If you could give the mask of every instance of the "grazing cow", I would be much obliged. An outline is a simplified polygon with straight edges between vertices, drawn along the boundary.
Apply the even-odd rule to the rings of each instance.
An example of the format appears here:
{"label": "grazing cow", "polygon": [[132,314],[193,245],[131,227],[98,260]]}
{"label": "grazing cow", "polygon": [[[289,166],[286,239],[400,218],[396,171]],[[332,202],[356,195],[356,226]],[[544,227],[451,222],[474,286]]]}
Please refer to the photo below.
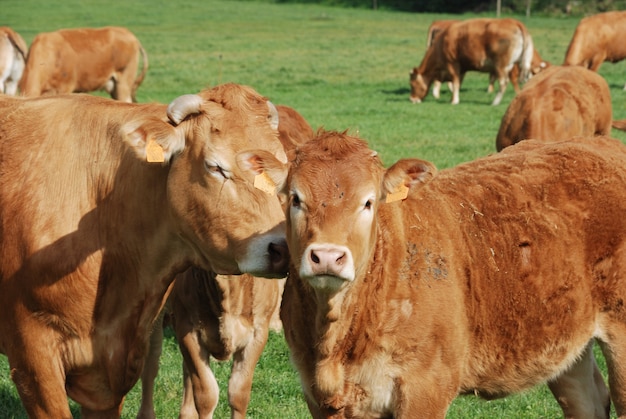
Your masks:
{"label": "grazing cow", "polygon": [[130,104],[88,95],[69,95],[35,98],[0,97],[0,220],[2,232],[0,242],[0,351],[8,356],[12,376],[29,417],[71,418],[67,396],[81,404],[83,417],[118,417],[126,393],[136,382],[142,370],[151,331],[175,275],[193,266],[225,275],[248,273],[281,278],[286,274],[288,260],[284,234],[284,216],[277,198],[253,186],[254,178],[238,167],[242,152],[256,146],[287,162],[277,131],[279,117],[273,104],[249,87],[227,84],[192,95],[183,95],[168,104]]}
{"label": "grazing cow", "polygon": [[249,171],[271,175],[285,201],[288,245],[292,264],[283,295],[281,313],[285,334],[312,417],[444,418],[451,402],[458,394],[471,393],[492,399],[548,381],[569,387],[562,391],[580,395],[579,406],[589,411],[566,411],[567,417],[608,418],[609,398],[595,388],[590,340],[597,338],[608,361],[612,400],[620,417],[626,416],[626,346],[626,318],[624,314],[626,262],[626,146],[606,137],[578,138],[556,143],[527,140],[496,154],[438,173],[430,162],[404,158],[385,171],[379,158],[364,141],[344,134],[319,132],[316,138],[299,147],[289,169],[265,152],[249,153]]}
{"label": "grazing cow", "polygon": [[[626,37],[626,11],[611,11],[583,18],[577,26],[566,53],[564,65],[576,65],[583,66],[596,72],[604,61],[615,63],[626,59],[626,45],[624,41]],[[623,89],[626,90],[626,84]]]}
{"label": "grazing cow", "polygon": [[611,134],[612,107],[609,87],[605,79],[597,73],[578,66],[552,66],[529,81],[525,87],[511,102],[502,119],[496,141],[496,147],[499,151],[522,140],[531,138],[546,141],[555,141],[577,136],[590,136],[607,135]]}
{"label": "grazing cow", "polygon": [[[20,84],[20,90],[24,95],[34,96],[103,90],[110,94],[112,98],[126,102],[135,102],[135,92],[145,77],[148,67],[148,60],[146,52],[138,40],[128,29],[120,27],[68,29],[38,34],[33,41],[27,58],[26,65]],[[140,56],[143,63],[141,72],[137,75]]]}
{"label": "grazing cow", "polygon": [[0,28],[0,93],[4,93],[10,95],[16,95],[18,84],[22,76],[28,51],[27,45],[23,38],[16,32],[8,27],[4,26]]}
{"label": "grazing cow", "polygon": [[415,103],[422,101],[434,81],[451,81],[453,87],[452,104],[458,104],[460,87],[466,71],[479,71],[488,73],[499,83],[499,90],[494,99],[493,106],[500,103],[509,79],[508,75],[516,63],[520,66],[520,78],[524,81],[529,75],[534,49],[532,39],[525,26],[515,19],[497,19],[477,18],[453,23],[434,38],[433,43],[427,50],[419,67],[414,68],[410,75],[411,101]]}
{"label": "grazing cow", "polygon": [[[265,281],[245,274],[239,279],[232,276],[217,275],[197,268],[193,268],[177,276],[166,307],[172,318],[173,327],[183,356],[184,390],[179,418],[211,418],[219,401],[219,388],[210,367],[210,355],[219,360],[234,359],[228,386],[228,398],[233,418],[245,418],[250,399],[253,373],[266,343],[272,322],[281,323],[276,317],[285,280]],[[154,383],[158,372],[163,335],[162,327],[156,324],[151,341],[150,352],[142,376],[142,401],[138,417],[142,419],[152,419],[156,417],[153,402]],[[278,130],[279,138],[286,152],[290,152],[298,145],[313,138],[314,132],[306,120],[293,108],[277,104],[279,119]]]}

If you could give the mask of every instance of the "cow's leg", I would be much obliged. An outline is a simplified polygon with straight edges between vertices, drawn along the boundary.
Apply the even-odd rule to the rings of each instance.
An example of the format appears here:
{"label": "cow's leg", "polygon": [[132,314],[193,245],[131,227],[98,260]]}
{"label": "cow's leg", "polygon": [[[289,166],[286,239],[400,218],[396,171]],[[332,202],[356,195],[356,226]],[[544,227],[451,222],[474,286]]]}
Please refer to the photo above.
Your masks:
{"label": "cow's leg", "polygon": [[10,375],[16,387],[28,416],[32,418],[64,418],[71,419],[72,415],[70,411],[65,388],[66,375],[62,364],[60,355],[56,349],[59,338],[56,334],[51,334],[49,327],[40,325],[30,317],[15,327],[28,332],[24,334],[13,338],[13,344],[6,353],[10,367]]}
{"label": "cow's leg", "polygon": [[504,95],[508,81],[508,76],[500,74],[498,74],[498,79],[499,89],[492,103],[492,105],[496,106],[499,105]]}
{"label": "cow's leg", "polygon": [[440,97],[441,82],[437,80],[436,79],[433,83],[432,94],[434,98],[439,99]]}
{"label": "cow's leg", "polygon": [[452,85],[452,97],[451,104],[455,105],[459,103],[460,101],[459,97],[460,87],[461,82],[459,77],[453,77]]}
{"label": "cow's leg", "polygon": [[601,347],[607,363],[609,379],[609,384],[611,399],[618,417],[621,418],[626,418],[626,325],[618,324],[610,328],[606,334],[611,337],[608,342],[598,341]]}
{"label": "cow's leg", "polygon": [[489,76],[489,84],[487,90],[487,91],[490,95],[492,92],[493,94],[495,81],[496,79],[494,75],[490,73]]}
{"label": "cow's leg", "polygon": [[[180,418],[197,417],[203,419],[212,417],[219,400],[219,389],[218,384],[210,368],[209,361],[209,355],[202,346],[195,332],[191,330],[179,339],[179,346],[183,357],[184,365],[185,381],[183,403],[181,407]],[[193,400],[198,417],[194,415],[186,416],[192,410],[189,405],[191,400]]]}
{"label": "cow's leg", "polygon": [[150,345],[149,350],[141,376],[142,390],[141,405],[137,417],[139,419],[152,419],[156,418],[153,395],[154,393],[154,385],[159,369],[159,362],[162,350],[163,332],[163,311],[156,320],[150,339]]}
{"label": "cow's leg", "polygon": [[609,419],[610,405],[609,392],[597,365],[593,352],[593,340],[591,340],[580,359],[559,377],[549,382],[548,386],[561,407],[566,419],[583,419],[587,418],[602,419]]}
{"label": "cow's leg", "polygon": [[242,350],[236,351],[233,355],[233,362],[228,387],[228,396],[232,419],[245,419],[247,408],[249,404],[252,388],[252,383],[254,371],[259,359],[268,340],[269,324],[264,329],[254,336],[250,343]]}

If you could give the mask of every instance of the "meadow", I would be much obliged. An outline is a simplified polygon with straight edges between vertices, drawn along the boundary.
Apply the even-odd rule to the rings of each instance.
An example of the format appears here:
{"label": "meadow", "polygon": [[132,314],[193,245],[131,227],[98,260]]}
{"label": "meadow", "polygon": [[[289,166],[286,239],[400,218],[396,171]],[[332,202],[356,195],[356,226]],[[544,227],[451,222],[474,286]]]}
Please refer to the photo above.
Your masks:
{"label": "meadow", "polygon": [[[500,107],[490,106],[493,96],[487,93],[488,75],[469,72],[462,86],[459,105],[449,105],[450,92],[443,87],[441,100],[428,96],[422,104],[410,104],[408,74],[412,67],[419,65],[425,49],[427,27],[433,20],[444,18],[468,18],[476,15],[442,15],[405,13],[381,10],[346,9],[306,4],[276,4],[262,1],[194,0],[110,0],[106,2],[95,0],[2,0],[2,25],[10,26],[21,34],[29,44],[37,33],[64,28],[114,25],[128,27],[140,39],[149,56],[149,73],[137,93],[138,101],[168,103],[178,96],[225,82],[234,82],[252,86],[275,103],[288,105],[299,111],[312,126],[355,133],[366,139],[388,165],[403,157],[417,157],[432,161],[440,170],[496,152],[495,139],[501,118],[515,93],[510,85]],[[256,371],[249,418],[309,418],[297,375],[289,362],[288,350],[281,333],[273,333]],[[545,385],[519,395],[488,402],[472,397],[458,397],[449,411],[448,418],[552,418],[561,416],[559,407]],[[579,17],[513,16],[527,24],[541,57],[554,64],[560,64]],[[182,392],[181,356],[171,332],[167,331],[155,396],[158,418],[177,418]],[[615,119],[626,119],[626,66],[625,62],[614,64],[606,63],[599,69],[610,85]],[[26,417],[10,377],[7,358],[0,355],[0,419]],[[229,418],[226,388],[230,365],[213,363],[222,391],[216,418]],[[123,418],[132,418],[137,414],[141,392],[139,383],[128,396],[123,413]],[[613,131],[613,135],[626,143],[626,133]],[[78,418],[80,410],[74,405],[73,411]]]}

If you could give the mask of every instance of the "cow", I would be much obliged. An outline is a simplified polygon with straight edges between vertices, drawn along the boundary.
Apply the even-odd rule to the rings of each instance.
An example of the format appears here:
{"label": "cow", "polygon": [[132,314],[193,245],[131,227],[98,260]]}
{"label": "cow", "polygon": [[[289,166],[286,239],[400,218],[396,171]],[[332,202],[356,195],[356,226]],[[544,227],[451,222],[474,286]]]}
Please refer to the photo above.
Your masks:
{"label": "cow", "polygon": [[[211,418],[219,401],[219,387],[210,367],[210,357],[220,360],[234,359],[228,386],[228,397],[232,418],[245,418],[250,399],[253,374],[268,338],[270,328],[282,328],[278,315],[284,280],[262,280],[245,274],[240,278],[230,275],[218,275],[193,267],[177,276],[165,309],[168,313],[183,356],[184,393],[179,418]],[[156,419],[153,400],[154,384],[158,371],[164,330],[156,323],[150,343],[150,352],[141,378],[142,386],[141,406],[137,417],[141,419]],[[278,129],[279,138],[286,153],[291,152],[296,146],[315,137],[313,130],[301,114],[289,106],[276,105],[279,118]]]}
{"label": "cow", "polygon": [[607,359],[611,397],[619,417],[626,415],[625,360],[626,319],[624,315],[626,260],[626,146],[608,137],[578,137],[559,142],[524,141],[495,154],[440,172],[428,161],[406,158],[385,169],[378,155],[361,139],[333,131],[322,133],[296,150],[295,157],[287,166],[265,152],[246,152],[249,172],[269,174],[284,202],[291,267],[283,295],[281,314],[285,336],[313,418],[391,417],[396,418],[444,418],[452,400],[461,393],[493,398],[521,391],[543,382],[560,386],[562,395],[578,395],[576,412],[565,403],[566,418],[608,418],[609,398],[595,382],[591,341],[597,338]]}
{"label": "cow", "polygon": [[176,275],[193,266],[223,275],[252,274],[256,276],[284,278],[288,263],[283,214],[277,197],[254,185],[256,179],[238,167],[243,151],[259,147],[286,163],[287,159],[278,137],[278,114],[274,105],[250,87],[229,83],[193,94],[179,96],[168,105],[127,103],[85,94],[32,98],[0,97],[0,210],[0,251],[0,352],[8,356],[12,377],[29,417],[71,418],[67,396],[81,405],[82,417],[119,417],[125,394],[133,387],[142,371],[151,331]]}
{"label": "cow", "polygon": [[22,37],[10,27],[2,26],[0,29],[0,93],[11,95],[16,95],[18,84],[23,72],[28,51],[28,46]]}
{"label": "cow", "polygon": [[[626,11],[611,11],[582,18],[577,26],[567,49],[563,65],[574,65],[583,66],[593,71],[597,71],[602,63],[606,61],[616,63],[626,58],[626,46],[623,41],[626,36]],[[626,83],[623,89],[626,90]]]}
{"label": "cow", "polygon": [[516,63],[520,66],[520,77],[523,82],[527,79],[530,71],[534,48],[532,38],[523,24],[515,19],[499,19],[477,18],[453,23],[434,38],[433,43],[426,51],[419,67],[414,67],[410,74],[410,98],[413,103],[421,102],[426,95],[432,83],[436,80],[443,82],[451,80],[453,88],[452,104],[458,104],[460,87],[466,71],[479,71],[488,73],[499,83],[499,90],[491,104],[497,105],[501,102],[508,80],[508,75]]}
{"label": "cow", "polygon": [[[170,313],[171,322],[183,357],[183,375],[184,389],[179,418],[212,418],[219,399],[219,387],[211,368],[211,357],[220,361],[233,360],[228,387],[228,399],[232,418],[245,418],[251,395],[254,370],[266,344],[274,315],[279,309],[284,280],[273,280],[257,278],[246,274],[239,276],[216,275],[209,271],[193,267],[176,277],[168,302],[167,309]],[[156,418],[152,398],[163,334],[161,328],[155,328],[156,335],[151,343],[151,351],[156,350],[151,362],[147,362],[142,377],[142,402],[138,418]]]}
{"label": "cow", "polygon": [[548,141],[555,141],[576,136],[590,136],[610,135],[612,122],[612,105],[609,87],[605,79],[597,73],[579,66],[552,66],[530,80],[519,94],[514,97],[502,118],[496,140],[496,149],[499,151],[522,140],[530,138]]}
{"label": "cow", "polygon": [[[136,90],[144,79],[148,69],[148,60],[147,53],[133,33],[122,27],[64,29],[52,32],[40,33],[34,38],[29,51],[23,75],[19,85],[22,93],[27,96],[34,96],[104,90],[114,99],[126,102],[135,102]],[[143,64],[141,71],[137,74],[140,56]]]}

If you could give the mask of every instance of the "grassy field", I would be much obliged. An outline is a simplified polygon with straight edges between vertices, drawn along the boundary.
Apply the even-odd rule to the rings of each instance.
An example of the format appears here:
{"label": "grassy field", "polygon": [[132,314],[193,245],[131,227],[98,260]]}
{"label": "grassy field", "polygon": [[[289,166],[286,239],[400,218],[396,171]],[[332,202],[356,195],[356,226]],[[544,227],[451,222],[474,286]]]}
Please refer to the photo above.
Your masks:
{"label": "grassy field", "polygon": [[[136,96],[140,102],[156,101],[166,103],[178,96],[223,82],[234,82],[251,85],[275,103],[293,106],[315,127],[357,132],[378,151],[387,165],[406,155],[431,160],[441,169],[495,152],[495,138],[501,118],[514,94],[510,87],[500,107],[490,106],[493,96],[486,94],[488,76],[469,72],[462,87],[459,106],[449,105],[450,93],[444,88],[439,102],[430,96],[421,105],[409,103],[408,72],[419,64],[425,48],[427,27],[432,20],[442,18],[467,18],[472,16],[421,15],[395,12],[332,8],[313,5],[278,5],[261,2],[149,0],[120,1],[72,0],[53,2],[46,0],[2,0],[3,24],[18,30],[29,44],[37,33],[62,28],[113,25],[126,26],[136,34],[148,52],[151,69]],[[297,376],[289,363],[287,348],[281,334],[273,334],[257,369],[249,414],[250,418],[305,418],[309,414],[300,393]],[[533,390],[502,400],[487,402],[471,397],[457,398],[449,413],[448,418],[552,418],[561,416],[560,410],[544,385]],[[171,332],[166,339],[157,386],[156,403],[158,418],[176,418],[182,392],[181,357]],[[561,63],[578,18],[520,17],[533,35],[536,47],[544,59],[556,64]],[[0,357],[0,418],[25,418],[24,412],[10,378],[6,357]],[[606,64],[599,69],[610,85],[616,119],[626,118],[626,93],[622,89],[626,80],[626,63]],[[225,388],[230,364],[215,364],[216,374],[223,390],[216,418],[229,417]],[[134,418],[140,402],[139,384],[128,396],[123,418]],[[625,133],[614,132],[615,137],[626,141]]]}

